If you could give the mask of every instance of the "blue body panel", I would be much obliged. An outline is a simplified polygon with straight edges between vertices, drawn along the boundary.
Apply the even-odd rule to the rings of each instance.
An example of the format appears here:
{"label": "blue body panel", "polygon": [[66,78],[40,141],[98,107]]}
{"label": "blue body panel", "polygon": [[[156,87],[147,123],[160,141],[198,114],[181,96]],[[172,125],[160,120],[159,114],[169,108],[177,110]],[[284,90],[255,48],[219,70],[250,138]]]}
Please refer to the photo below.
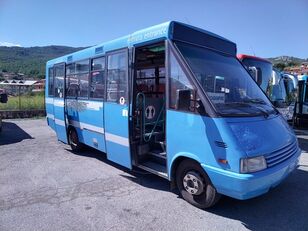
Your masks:
{"label": "blue body panel", "polygon": [[[263,117],[243,118],[211,118],[198,115],[168,110],[167,113],[167,142],[168,176],[171,181],[173,164],[177,158],[182,157],[193,159],[200,163],[211,180],[218,192],[225,195],[239,199],[248,199],[262,194],[278,184],[296,168],[301,151],[298,147],[296,137],[281,116],[273,115],[267,119]],[[240,158],[265,155],[292,143],[296,143],[296,149],[290,158],[270,168],[255,173],[245,174],[240,173]],[[219,159],[228,160],[227,164],[219,163]],[[217,143],[224,143],[224,145],[217,145]]]}
{"label": "blue body panel", "polygon": [[128,106],[124,105],[120,105],[115,103],[110,103],[106,102],[105,105],[105,115],[104,113],[105,123],[106,146],[107,152],[107,158],[112,161],[128,168],[132,169],[131,156],[129,142],[128,110]]}
{"label": "blue body panel", "polygon": [[105,144],[104,123],[104,105],[102,101],[98,101],[79,99],[72,99],[68,98],[66,101],[66,105],[68,125],[73,127],[77,130],[79,140],[83,143],[87,145],[97,149],[103,152],[106,152]]}
{"label": "blue body panel", "polygon": [[62,98],[55,98],[54,100],[53,107],[54,119],[55,125],[55,129],[57,136],[58,140],[64,142],[64,143],[68,143],[67,137],[66,126],[65,116],[64,109],[64,99]]}
{"label": "blue body panel", "polygon": [[265,120],[264,117],[242,118],[226,118],[225,120],[228,124],[237,140],[238,144],[241,148],[247,155],[247,156],[252,157],[266,154],[274,150],[281,148],[281,146],[288,145],[294,143],[297,139],[293,132],[282,116],[276,116],[271,115]]}
{"label": "blue body panel", "polygon": [[54,130],[55,130],[55,126],[54,113],[54,107],[53,105],[54,99],[50,97],[46,97],[45,100],[46,116],[47,122],[50,127]]}
{"label": "blue body panel", "polygon": [[297,153],[292,157],[286,161],[272,168],[267,169],[262,171],[251,174],[241,174],[228,171],[210,166],[205,164],[201,164],[204,169],[210,178],[215,187],[219,193],[238,199],[242,200],[252,198],[263,194],[267,192],[272,188],[276,186],[284,179],[297,167],[301,150],[298,149]]}
{"label": "blue body panel", "polygon": [[[194,114],[168,110],[167,113],[167,152],[169,177],[171,177],[171,167],[175,159],[181,156],[189,157],[200,163],[206,163],[217,168],[228,169],[234,171],[239,168],[239,157],[245,157],[246,155],[237,144],[236,140],[230,128],[224,119],[215,119]],[[227,143],[228,148],[218,147],[215,143],[215,141]],[[228,159],[228,164],[226,165],[218,162],[218,159]],[[238,153],[235,159],[234,152]]]}

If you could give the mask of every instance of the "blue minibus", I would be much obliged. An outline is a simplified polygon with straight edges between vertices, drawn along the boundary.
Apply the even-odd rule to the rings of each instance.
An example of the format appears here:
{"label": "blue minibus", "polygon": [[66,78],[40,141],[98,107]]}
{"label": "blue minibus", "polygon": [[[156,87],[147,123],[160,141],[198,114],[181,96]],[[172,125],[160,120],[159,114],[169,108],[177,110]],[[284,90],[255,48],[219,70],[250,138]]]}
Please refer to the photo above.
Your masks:
{"label": "blue minibus", "polygon": [[248,73],[236,56],[236,44],[224,38],[207,31],[182,23],[171,21],[132,33],[132,34],[48,61],[46,68],[46,105],[48,125],[55,131],[59,141],[71,145],[72,151],[79,151],[86,145],[105,153],[107,159],[129,169],[139,168],[169,180],[172,187],[177,187],[181,196],[190,203],[200,208],[207,208],[214,205],[223,194],[238,199],[248,199],[265,193],[278,184],[296,168],[301,153],[296,137],[289,126]]}

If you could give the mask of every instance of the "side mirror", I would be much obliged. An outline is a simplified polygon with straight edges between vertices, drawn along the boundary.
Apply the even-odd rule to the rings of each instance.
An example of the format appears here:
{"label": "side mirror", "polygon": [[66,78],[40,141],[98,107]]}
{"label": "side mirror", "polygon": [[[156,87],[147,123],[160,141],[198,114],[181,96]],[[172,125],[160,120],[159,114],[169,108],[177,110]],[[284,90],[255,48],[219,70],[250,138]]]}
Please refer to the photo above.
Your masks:
{"label": "side mirror", "polygon": [[176,109],[179,110],[189,111],[190,106],[191,102],[191,96],[192,90],[188,89],[178,89],[176,93]]}
{"label": "side mirror", "polygon": [[0,102],[3,103],[7,103],[8,99],[8,98],[7,94],[3,93],[1,94],[0,95]]}
{"label": "side mirror", "polygon": [[262,70],[259,68],[252,66],[254,67],[249,67],[248,70],[250,74],[257,83],[260,86],[262,82]]}

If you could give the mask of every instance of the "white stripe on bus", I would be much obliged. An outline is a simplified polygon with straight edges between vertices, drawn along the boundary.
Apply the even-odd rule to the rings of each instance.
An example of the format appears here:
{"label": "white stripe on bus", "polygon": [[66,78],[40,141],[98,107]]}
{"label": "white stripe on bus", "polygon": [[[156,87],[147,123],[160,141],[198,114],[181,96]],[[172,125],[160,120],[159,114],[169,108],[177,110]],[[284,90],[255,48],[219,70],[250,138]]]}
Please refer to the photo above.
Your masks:
{"label": "white stripe on bus", "polygon": [[75,127],[82,129],[84,129],[92,131],[99,133],[104,134],[104,128],[92,125],[85,123],[80,122],[72,120],[68,121]]}
{"label": "white stripe on bus", "polygon": [[105,133],[105,137],[107,141],[111,141],[111,142],[119,144],[124,146],[129,147],[129,142],[128,138],[116,135],[109,133]]}
{"label": "white stripe on bus", "polygon": [[[129,147],[129,139],[126,137],[124,137],[116,135],[109,133],[105,133],[105,137],[106,141],[108,141],[124,146]],[[104,133],[104,129],[99,127],[83,123],[79,123],[75,121],[71,121],[73,126],[74,126],[78,127],[82,129],[86,129],[99,132],[100,133]],[[65,125],[64,121],[59,119],[55,118],[55,123],[58,125],[65,126]]]}
{"label": "white stripe on bus", "polygon": [[47,104],[53,104],[54,100],[53,98],[45,98],[46,105]]}
{"label": "white stripe on bus", "polygon": [[82,102],[86,103],[86,108],[90,110],[95,110],[99,111],[102,107],[103,109],[103,102],[91,101],[83,101],[79,100],[78,102]]}
{"label": "white stripe on bus", "polygon": [[54,104],[53,102],[54,106],[63,107],[64,107],[64,100],[54,100]]}
{"label": "white stripe on bus", "polygon": [[55,118],[55,122],[56,124],[61,126],[65,126],[65,124],[64,120],[62,120]]}
{"label": "white stripe on bus", "polygon": [[47,115],[46,114],[47,118],[54,120],[55,119],[53,114],[46,113],[48,114]]}

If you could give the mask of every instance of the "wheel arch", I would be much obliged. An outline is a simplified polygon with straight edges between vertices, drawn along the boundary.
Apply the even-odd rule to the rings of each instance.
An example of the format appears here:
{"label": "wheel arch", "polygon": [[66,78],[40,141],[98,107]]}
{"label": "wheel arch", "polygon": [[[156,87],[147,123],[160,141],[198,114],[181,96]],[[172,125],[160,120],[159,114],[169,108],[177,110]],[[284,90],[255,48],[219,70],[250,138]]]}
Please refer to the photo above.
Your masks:
{"label": "wheel arch", "polygon": [[172,159],[169,171],[169,179],[171,183],[171,189],[174,189],[176,186],[176,180],[175,182],[176,176],[176,171],[180,163],[185,160],[191,160],[201,165],[200,159],[196,156],[192,154],[188,153],[180,153],[177,155]]}
{"label": "wheel arch", "polygon": [[72,130],[75,130],[77,132],[74,126],[70,125],[68,125],[67,128],[67,136],[69,136],[69,132]]}

